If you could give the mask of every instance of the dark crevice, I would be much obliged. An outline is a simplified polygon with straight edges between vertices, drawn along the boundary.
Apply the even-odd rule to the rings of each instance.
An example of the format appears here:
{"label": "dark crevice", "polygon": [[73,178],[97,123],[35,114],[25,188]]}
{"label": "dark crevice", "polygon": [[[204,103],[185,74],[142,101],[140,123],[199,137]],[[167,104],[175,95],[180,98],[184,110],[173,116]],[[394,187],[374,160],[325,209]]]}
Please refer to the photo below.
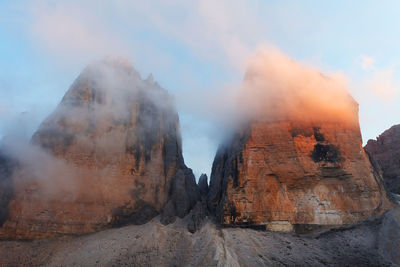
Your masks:
{"label": "dark crevice", "polygon": [[316,145],[315,143],[314,149],[312,152],[311,156],[314,162],[320,162],[322,161],[334,163],[341,162],[342,160],[341,156],[340,155],[340,151],[338,147],[334,145],[330,145],[330,144],[326,145],[317,143]]}

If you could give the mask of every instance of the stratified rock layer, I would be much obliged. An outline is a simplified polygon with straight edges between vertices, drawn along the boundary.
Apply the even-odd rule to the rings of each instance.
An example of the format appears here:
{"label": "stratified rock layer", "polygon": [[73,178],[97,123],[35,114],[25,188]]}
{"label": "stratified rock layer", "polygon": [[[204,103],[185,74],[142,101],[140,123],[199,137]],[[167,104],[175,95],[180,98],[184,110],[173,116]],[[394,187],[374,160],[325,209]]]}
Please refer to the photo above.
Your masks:
{"label": "stratified rock layer", "polygon": [[400,125],[395,125],[383,133],[375,140],[369,140],[365,148],[368,154],[372,157],[373,161],[377,163],[382,172],[384,182],[386,190],[391,193],[400,194]]}
{"label": "stratified rock layer", "polygon": [[[13,199],[8,207],[9,215],[0,232],[3,238],[37,238],[48,237],[64,234],[79,234],[96,231],[109,227],[132,223],[139,224],[144,223],[161,212],[169,198],[180,199],[182,208],[178,207],[168,215],[182,217],[188,213],[200,196],[191,170],[186,167],[182,155],[178,116],[170,96],[151,78],[143,81],[137,72],[127,63],[117,60],[106,60],[87,67],[72,85],[57,108],[45,121],[32,138],[32,144],[42,148],[53,157],[46,167],[53,168],[51,172],[36,172],[32,178],[29,173],[22,172],[14,178],[15,185]],[[186,185],[182,187],[170,187],[177,183]],[[190,191],[191,197],[187,197],[186,190]]]}
{"label": "stratified rock layer", "polygon": [[366,218],[387,205],[387,200],[378,175],[374,171],[363,148],[360,131],[358,123],[350,124],[337,122],[297,123],[288,121],[272,122],[252,122],[247,129],[234,137],[230,144],[219,149],[213,164],[208,205],[216,215],[218,222],[224,225],[256,226],[265,225],[268,229],[281,231],[306,230],[321,225],[337,225],[350,224]]}

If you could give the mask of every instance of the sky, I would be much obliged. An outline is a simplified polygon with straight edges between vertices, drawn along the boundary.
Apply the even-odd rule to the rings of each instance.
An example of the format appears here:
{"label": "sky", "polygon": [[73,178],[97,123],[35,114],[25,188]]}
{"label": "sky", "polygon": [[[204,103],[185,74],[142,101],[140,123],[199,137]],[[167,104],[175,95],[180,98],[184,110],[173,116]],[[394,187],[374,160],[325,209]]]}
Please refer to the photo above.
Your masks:
{"label": "sky", "polygon": [[189,1],[185,0],[155,1],[116,0],[24,1],[0,0],[0,136],[15,134],[28,139],[40,123],[57,105],[74,80],[86,65],[105,56],[118,56],[128,59],[144,79],[151,73],[160,85],[174,96],[180,116],[184,157],[187,165],[194,170],[196,177],[203,173],[210,173],[213,158],[226,129],[226,115],[232,102],[231,93],[241,84],[250,57],[262,46],[274,47],[301,64],[315,68],[325,74],[338,73],[345,77],[348,90],[359,104],[360,122],[364,143],[369,139],[375,138],[385,130],[400,122],[399,88],[400,32],[398,13],[400,2],[395,0],[370,1],[366,0],[309,1],[269,0],[260,1],[210,0]]}

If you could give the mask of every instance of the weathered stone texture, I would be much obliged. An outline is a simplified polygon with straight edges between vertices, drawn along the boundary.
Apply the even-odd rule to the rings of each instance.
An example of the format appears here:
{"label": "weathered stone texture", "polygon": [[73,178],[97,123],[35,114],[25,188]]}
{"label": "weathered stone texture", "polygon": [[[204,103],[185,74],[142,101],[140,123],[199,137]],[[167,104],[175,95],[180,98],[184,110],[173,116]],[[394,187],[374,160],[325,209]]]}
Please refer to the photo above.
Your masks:
{"label": "weathered stone texture", "polygon": [[364,148],[367,152],[377,164],[379,169],[381,170],[384,181],[385,186],[387,191],[396,194],[400,194],[400,125],[395,125],[390,128],[383,133],[375,140],[369,140]]}
{"label": "weathered stone texture", "polygon": [[224,225],[254,226],[265,225],[268,229],[282,231],[304,230],[322,225],[340,225],[353,223],[384,210],[388,203],[379,176],[375,173],[363,148],[359,126],[336,122],[304,123],[287,121],[271,122],[252,122],[247,129],[234,137],[231,143],[220,148],[215,159],[213,166],[208,204],[216,215],[218,222]]}

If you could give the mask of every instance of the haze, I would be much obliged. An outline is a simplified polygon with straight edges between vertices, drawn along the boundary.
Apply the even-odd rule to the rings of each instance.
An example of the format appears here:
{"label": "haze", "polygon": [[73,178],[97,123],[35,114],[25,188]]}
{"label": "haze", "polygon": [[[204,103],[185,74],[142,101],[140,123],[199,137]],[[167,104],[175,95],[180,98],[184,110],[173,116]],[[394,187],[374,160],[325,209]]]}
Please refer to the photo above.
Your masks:
{"label": "haze", "polygon": [[346,88],[359,104],[359,114],[364,143],[399,121],[400,110],[398,88],[399,37],[398,12],[400,5],[399,1],[300,1],[201,1],[191,2],[179,0],[167,1],[73,1],[5,1],[0,2],[0,136],[9,135],[28,140],[40,123],[54,109],[79,73],[91,62],[109,56],[125,57],[145,79],[151,72],[156,81],[173,95],[178,106],[181,123],[184,155],[187,165],[192,168],[197,176],[204,172],[208,173],[219,142],[232,121],[236,92],[241,85],[246,71],[260,47],[270,47],[285,59],[292,59],[305,69],[312,69],[340,82],[340,88]]}

